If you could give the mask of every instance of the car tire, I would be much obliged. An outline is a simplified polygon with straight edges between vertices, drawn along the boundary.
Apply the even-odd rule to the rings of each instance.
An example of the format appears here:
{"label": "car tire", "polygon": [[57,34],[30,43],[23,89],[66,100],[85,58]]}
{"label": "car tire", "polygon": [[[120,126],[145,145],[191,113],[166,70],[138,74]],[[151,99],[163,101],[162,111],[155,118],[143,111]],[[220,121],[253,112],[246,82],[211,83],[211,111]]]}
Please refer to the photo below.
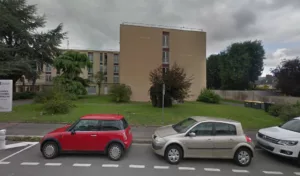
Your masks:
{"label": "car tire", "polygon": [[108,156],[110,160],[116,161],[120,160],[123,155],[124,151],[124,150],[121,144],[117,143],[113,143],[109,145],[107,153],[108,153]]}
{"label": "car tire", "polygon": [[180,146],[176,145],[170,145],[172,146],[168,146],[165,152],[165,156],[164,156],[166,161],[167,161],[171,164],[175,165],[179,163],[181,161],[183,154],[183,152]]}
{"label": "car tire", "polygon": [[235,153],[234,157],[234,161],[235,161],[237,165],[242,166],[247,166],[251,163],[252,159],[252,152],[250,151],[251,150],[245,147],[241,147],[243,148],[239,148]]}
{"label": "car tire", "polygon": [[43,144],[42,150],[42,153],[44,157],[44,158],[48,159],[52,159],[58,156],[59,152],[59,149],[57,143],[52,141],[48,141],[50,142],[45,142],[47,143]]}

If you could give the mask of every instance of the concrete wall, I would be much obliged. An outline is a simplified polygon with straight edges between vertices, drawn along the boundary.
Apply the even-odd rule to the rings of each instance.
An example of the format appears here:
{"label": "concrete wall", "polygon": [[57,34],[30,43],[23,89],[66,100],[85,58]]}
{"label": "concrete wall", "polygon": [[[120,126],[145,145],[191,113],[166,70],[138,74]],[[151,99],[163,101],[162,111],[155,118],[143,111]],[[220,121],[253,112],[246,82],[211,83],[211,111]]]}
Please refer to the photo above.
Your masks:
{"label": "concrete wall", "polygon": [[280,94],[276,92],[272,91],[261,91],[257,90],[253,91],[249,91],[229,90],[214,90],[214,92],[221,96],[223,99],[238,100],[245,100],[262,101],[266,102],[283,103],[296,103],[298,100],[300,103],[300,97],[280,96]]}

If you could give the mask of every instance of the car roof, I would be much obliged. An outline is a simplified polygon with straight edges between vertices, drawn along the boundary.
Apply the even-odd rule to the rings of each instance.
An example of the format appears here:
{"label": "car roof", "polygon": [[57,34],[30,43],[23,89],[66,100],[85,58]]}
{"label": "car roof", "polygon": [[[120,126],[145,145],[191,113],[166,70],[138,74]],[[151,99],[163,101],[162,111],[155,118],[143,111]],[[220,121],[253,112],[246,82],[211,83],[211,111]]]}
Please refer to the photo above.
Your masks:
{"label": "car roof", "polygon": [[89,115],[82,116],[80,119],[98,120],[120,120],[124,118],[124,116],[119,114],[87,114]]}
{"label": "car roof", "polygon": [[235,124],[240,124],[240,122],[229,119],[221,118],[212,117],[198,116],[191,116],[193,117],[189,117],[199,122],[210,121],[219,122],[223,122]]}

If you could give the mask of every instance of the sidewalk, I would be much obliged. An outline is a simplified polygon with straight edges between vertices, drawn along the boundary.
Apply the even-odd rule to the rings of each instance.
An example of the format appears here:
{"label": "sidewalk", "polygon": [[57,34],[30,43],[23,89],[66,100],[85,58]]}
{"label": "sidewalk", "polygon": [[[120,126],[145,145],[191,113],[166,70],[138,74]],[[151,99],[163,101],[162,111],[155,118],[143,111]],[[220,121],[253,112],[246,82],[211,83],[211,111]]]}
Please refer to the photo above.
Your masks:
{"label": "sidewalk", "polygon": [[[51,124],[31,123],[0,123],[0,129],[6,129],[7,131],[7,136],[43,136],[47,133],[59,127],[61,127],[65,125],[63,124]],[[135,142],[150,143],[151,141],[151,137],[157,127],[144,127],[140,126],[142,127],[132,127],[133,139],[134,137]],[[255,141],[255,137],[256,131],[246,131],[245,133]]]}

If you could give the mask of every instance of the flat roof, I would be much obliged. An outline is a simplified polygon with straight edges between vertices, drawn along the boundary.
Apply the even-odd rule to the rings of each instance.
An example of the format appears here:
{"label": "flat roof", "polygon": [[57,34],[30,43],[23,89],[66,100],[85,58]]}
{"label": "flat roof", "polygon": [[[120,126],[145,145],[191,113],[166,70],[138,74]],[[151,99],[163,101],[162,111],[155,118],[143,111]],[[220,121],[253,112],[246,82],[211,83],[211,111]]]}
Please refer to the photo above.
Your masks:
{"label": "flat roof", "polygon": [[124,116],[119,114],[87,114],[89,115],[82,116],[80,119],[98,120],[122,120],[120,119],[124,118]]}
{"label": "flat roof", "polygon": [[186,27],[182,26],[184,27],[175,26],[159,25],[152,24],[138,23],[127,22],[124,22],[120,24],[123,25],[134,26],[147,27],[158,28],[167,29],[180,30],[185,31],[189,31],[204,32],[206,32],[202,30],[204,29],[192,28]]}

